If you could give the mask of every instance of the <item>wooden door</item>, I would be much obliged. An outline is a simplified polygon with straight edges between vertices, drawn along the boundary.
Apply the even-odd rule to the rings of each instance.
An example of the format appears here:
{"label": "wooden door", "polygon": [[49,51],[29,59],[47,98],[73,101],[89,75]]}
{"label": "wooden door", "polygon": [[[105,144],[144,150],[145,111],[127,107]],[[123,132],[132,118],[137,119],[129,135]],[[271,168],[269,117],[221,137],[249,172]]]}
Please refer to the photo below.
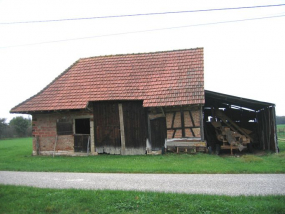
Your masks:
{"label": "wooden door", "polygon": [[166,136],[167,138],[166,127],[166,121],[165,117],[159,117],[161,118],[157,118],[150,121],[151,129],[151,140],[152,150],[159,150],[163,148],[161,147],[164,147]]}
{"label": "wooden door", "polygon": [[93,104],[94,114],[95,140],[95,147],[97,152],[100,153],[116,154],[120,154],[121,145],[120,132],[120,125],[119,118],[118,103],[114,102],[96,102]]}

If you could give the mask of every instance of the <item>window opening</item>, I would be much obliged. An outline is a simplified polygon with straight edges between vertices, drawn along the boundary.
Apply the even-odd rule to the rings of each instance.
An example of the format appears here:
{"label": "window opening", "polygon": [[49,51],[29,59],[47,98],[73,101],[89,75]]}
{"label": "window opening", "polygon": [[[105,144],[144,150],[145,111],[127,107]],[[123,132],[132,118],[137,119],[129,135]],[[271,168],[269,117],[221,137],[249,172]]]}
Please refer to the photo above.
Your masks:
{"label": "window opening", "polygon": [[72,121],[67,119],[59,119],[56,124],[57,130],[57,135],[71,135],[73,134],[73,130]]}
{"label": "window opening", "polygon": [[88,119],[75,119],[75,134],[85,134],[90,135],[90,120]]}

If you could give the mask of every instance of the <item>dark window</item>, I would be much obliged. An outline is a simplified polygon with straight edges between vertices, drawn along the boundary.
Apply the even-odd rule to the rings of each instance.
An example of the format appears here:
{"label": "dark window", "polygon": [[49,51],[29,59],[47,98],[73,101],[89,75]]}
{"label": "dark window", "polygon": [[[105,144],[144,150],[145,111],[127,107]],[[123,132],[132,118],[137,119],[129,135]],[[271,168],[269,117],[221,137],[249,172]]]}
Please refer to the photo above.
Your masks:
{"label": "dark window", "polygon": [[57,121],[57,135],[71,135],[73,134],[73,130],[72,121],[73,120],[61,119]]}
{"label": "dark window", "polygon": [[88,119],[75,119],[75,133],[78,134],[89,134],[90,136],[90,120]]}

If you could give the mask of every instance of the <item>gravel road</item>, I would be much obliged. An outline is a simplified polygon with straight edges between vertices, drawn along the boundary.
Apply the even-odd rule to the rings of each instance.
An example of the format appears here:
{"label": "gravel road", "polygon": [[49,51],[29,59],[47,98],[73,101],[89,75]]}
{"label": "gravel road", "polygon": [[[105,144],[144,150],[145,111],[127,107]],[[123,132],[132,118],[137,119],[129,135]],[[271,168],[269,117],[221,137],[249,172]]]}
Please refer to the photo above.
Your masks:
{"label": "gravel road", "polygon": [[19,185],[30,186],[44,188],[52,188],[65,189],[69,188],[98,190],[99,189],[122,190],[152,191],[161,192],[183,193],[192,194],[231,195],[231,196],[240,195],[285,195],[285,174],[123,174],[101,173],[64,173],[42,172],[22,172],[0,171],[0,184]]}

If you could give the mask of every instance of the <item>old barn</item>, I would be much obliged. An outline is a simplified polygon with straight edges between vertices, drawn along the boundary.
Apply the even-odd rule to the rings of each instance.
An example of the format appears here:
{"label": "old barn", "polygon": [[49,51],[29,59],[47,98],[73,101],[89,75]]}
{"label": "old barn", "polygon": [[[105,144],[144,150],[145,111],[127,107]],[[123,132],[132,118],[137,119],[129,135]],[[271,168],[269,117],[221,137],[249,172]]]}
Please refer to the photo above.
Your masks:
{"label": "old barn", "polygon": [[[99,154],[103,153],[129,155],[151,153],[155,151],[163,152],[165,147],[177,150],[205,151],[207,147],[223,143],[221,146],[231,146],[225,149],[237,149],[237,145],[228,140],[229,130],[223,139],[219,139],[218,130],[225,130],[224,126],[230,127],[231,132],[240,134],[239,139],[240,143],[254,143],[264,149],[276,151],[277,145],[274,104],[252,101],[204,90],[204,77],[203,48],[149,53],[102,56],[79,59],[40,92],[12,109],[11,113],[32,114],[33,132],[33,155],[68,155]],[[219,116],[218,110],[232,118],[233,125],[228,125],[230,119]],[[227,139],[228,145],[224,144]]]}

